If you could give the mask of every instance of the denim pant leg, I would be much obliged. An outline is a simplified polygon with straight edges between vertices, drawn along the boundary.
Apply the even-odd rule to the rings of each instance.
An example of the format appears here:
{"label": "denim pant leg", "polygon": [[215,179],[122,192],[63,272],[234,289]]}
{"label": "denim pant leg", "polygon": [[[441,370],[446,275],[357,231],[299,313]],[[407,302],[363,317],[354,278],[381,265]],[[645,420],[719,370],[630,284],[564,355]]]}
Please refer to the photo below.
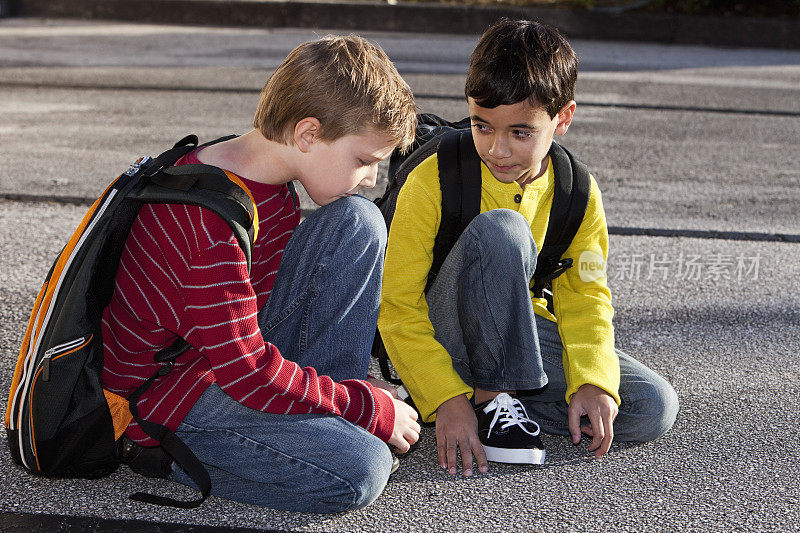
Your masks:
{"label": "denim pant leg", "polygon": [[[392,459],[386,443],[355,425],[335,415],[276,415],[245,408],[213,384],[201,397],[176,432],[206,466],[212,478],[212,493],[222,497],[279,509],[312,512],[338,512],[367,505],[379,496],[388,480]],[[386,233],[384,219],[375,205],[361,197],[346,197],[320,208],[296,228],[285,249],[271,295],[258,317],[263,338],[277,346],[285,358],[339,381],[350,378],[365,379],[376,328]],[[170,479],[191,485],[189,478],[175,466]]]}
{"label": "denim pant leg", "polygon": [[[383,491],[390,472],[392,460],[388,446],[365,430],[339,417],[331,415],[285,415],[259,412],[242,406],[213,383],[204,393],[178,428],[176,434],[186,443],[208,470],[212,480],[212,494],[228,499],[275,509],[300,512],[335,513],[363,507],[373,502]],[[176,466],[169,479],[190,486],[195,486],[191,479]]]}
{"label": "denim pant leg", "polygon": [[435,337],[451,355],[455,371],[470,386],[487,390],[538,389],[547,383],[540,356],[528,283],[535,269],[537,253],[528,222],[516,212],[506,209],[496,209],[478,215],[461,235],[452,249],[427,295],[430,318],[435,331]]}
{"label": "denim pant leg", "polygon": [[283,255],[272,292],[265,306],[259,313],[259,323],[264,339],[277,347],[285,358],[294,361],[302,367],[309,366],[337,381],[356,378],[363,379],[367,376],[370,353],[376,330],[386,238],[385,222],[377,206],[359,195],[340,199],[318,209],[298,226],[288,243]]}
{"label": "denim pant leg", "polygon": [[[678,398],[673,388],[664,378],[623,352],[617,350],[620,363],[620,391],[621,402],[618,415],[614,423],[614,440],[643,442],[657,439],[672,427],[678,413]],[[529,416],[538,422],[544,432],[569,436],[567,406],[565,398],[567,387],[562,358],[563,348],[556,323],[537,315],[536,320],[543,364],[549,379],[548,387],[544,391],[521,397]]]}

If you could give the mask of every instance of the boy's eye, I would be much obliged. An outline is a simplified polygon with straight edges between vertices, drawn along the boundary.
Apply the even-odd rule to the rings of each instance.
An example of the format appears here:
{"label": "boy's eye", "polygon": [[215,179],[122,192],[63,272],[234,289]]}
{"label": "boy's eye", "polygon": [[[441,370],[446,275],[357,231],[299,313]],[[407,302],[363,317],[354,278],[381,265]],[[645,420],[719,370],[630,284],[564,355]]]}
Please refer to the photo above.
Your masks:
{"label": "boy's eye", "polygon": [[525,130],[513,130],[513,135],[514,135],[520,138],[527,138],[531,136],[532,132]]}
{"label": "boy's eye", "polygon": [[472,127],[476,129],[477,131],[482,133],[488,131],[488,126],[484,124],[479,124],[475,123],[477,124],[472,124]]}

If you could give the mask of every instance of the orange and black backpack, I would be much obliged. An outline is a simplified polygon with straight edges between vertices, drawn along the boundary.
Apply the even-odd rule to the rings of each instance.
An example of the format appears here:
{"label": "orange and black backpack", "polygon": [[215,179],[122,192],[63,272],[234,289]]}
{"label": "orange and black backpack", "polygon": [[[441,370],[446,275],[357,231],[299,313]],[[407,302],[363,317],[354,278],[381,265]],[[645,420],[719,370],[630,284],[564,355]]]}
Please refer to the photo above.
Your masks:
{"label": "orange and black backpack", "polygon": [[53,265],[36,299],[20,351],[11,387],[5,419],[8,444],[14,461],[32,473],[53,477],[73,477],[96,478],[111,474],[121,463],[114,447],[133,417],[144,431],[161,443],[161,448],[200,486],[202,498],[187,502],[140,493],[131,496],[136,500],[188,508],[200,505],[210,492],[210,479],[204,467],[184,443],[165,427],[139,418],[136,404],[142,393],[156,380],[171,370],[173,360],[191,347],[181,338],[154,356],[162,368],[127,399],[103,389],[100,379],[103,366],[102,313],[112,297],[119,260],[131,227],[143,205],[149,203],[166,203],[198,205],[216,212],[231,226],[250,266],[252,245],[258,226],[256,208],[250,192],[235,175],[208,165],[174,165],[180,157],[197,148],[197,136],[190,135],[156,158],[142,157],[114,181],[91,207]]}

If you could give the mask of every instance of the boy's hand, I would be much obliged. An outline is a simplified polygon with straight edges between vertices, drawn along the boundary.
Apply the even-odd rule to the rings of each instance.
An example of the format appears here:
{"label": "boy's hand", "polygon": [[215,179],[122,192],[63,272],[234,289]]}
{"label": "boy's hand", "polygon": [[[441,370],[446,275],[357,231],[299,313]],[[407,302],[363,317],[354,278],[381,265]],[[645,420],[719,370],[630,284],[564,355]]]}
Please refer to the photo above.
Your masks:
{"label": "boy's hand", "polygon": [[[613,423],[618,413],[618,408],[613,397],[599,387],[589,384],[583,384],[572,397],[568,410],[568,417],[569,429],[574,443],[579,444],[582,432],[594,438],[587,450],[595,452],[595,457],[599,459],[608,452],[613,440]],[[588,416],[591,426],[580,426],[580,418],[584,415]]]}
{"label": "boy's hand", "polygon": [[411,445],[419,439],[419,435],[421,428],[417,420],[418,416],[416,411],[410,406],[401,400],[393,398],[390,391],[382,388],[377,389],[391,398],[393,403],[395,416],[394,421],[394,430],[387,444],[393,445],[398,453],[404,453],[408,451]]}
{"label": "boy's hand", "polygon": [[459,449],[462,457],[462,467],[464,476],[472,476],[473,454],[478,465],[480,473],[488,471],[488,464],[483,447],[478,437],[477,422],[473,407],[465,395],[459,395],[442,403],[437,410],[436,427],[437,448],[440,466],[447,469],[451,475],[457,474],[457,457]]}

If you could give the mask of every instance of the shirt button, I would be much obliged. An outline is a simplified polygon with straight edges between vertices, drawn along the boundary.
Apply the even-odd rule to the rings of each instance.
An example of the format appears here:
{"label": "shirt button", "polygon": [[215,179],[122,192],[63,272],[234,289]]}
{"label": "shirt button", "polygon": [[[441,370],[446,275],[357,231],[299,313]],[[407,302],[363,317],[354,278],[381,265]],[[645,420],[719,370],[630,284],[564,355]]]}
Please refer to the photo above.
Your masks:
{"label": "shirt button", "polygon": [[520,194],[516,194],[514,197],[514,201],[517,203],[521,203],[522,197],[522,195]]}

